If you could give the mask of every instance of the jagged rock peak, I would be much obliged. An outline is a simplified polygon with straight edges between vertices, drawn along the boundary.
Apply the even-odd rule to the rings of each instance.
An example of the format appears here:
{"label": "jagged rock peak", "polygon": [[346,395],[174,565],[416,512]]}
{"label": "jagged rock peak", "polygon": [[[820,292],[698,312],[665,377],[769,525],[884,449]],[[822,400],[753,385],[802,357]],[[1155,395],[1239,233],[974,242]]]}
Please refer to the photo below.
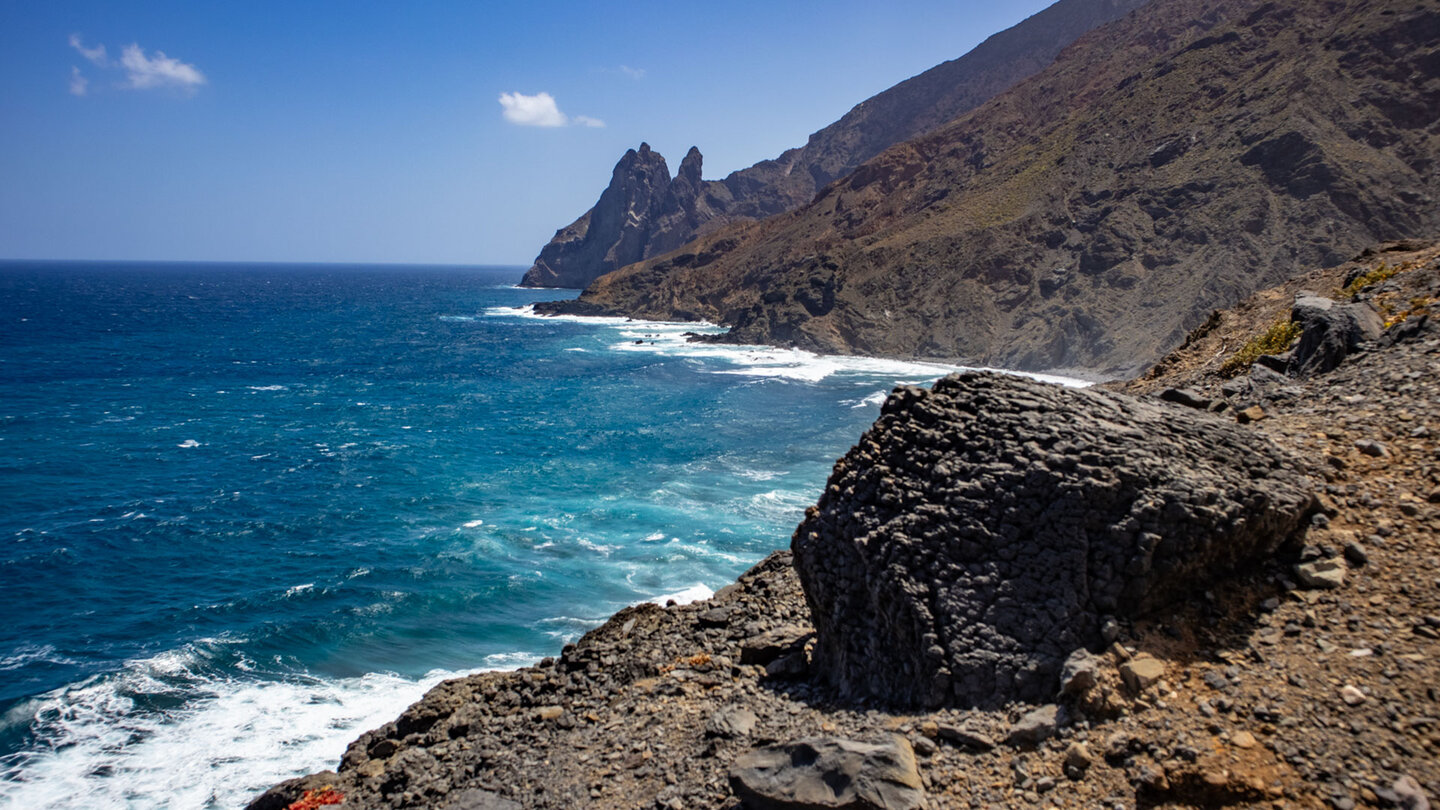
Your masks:
{"label": "jagged rock peak", "polygon": [[609,184],[594,207],[574,223],[557,232],[522,280],[522,286],[545,287],[583,287],[595,276],[679,246],[671,234],[681,231],[692,233],[706,212],[699,210],[697,201],[705,191],[701,175],[701,154],[693,146],[681,165],[680,174],[673,181],[665,158],[643,141],[637,149],[629,149],[614,166]]}
{"label": "jagged rock peak", "polygon": [[642,142],[639,149],[629,149],[616,164],[612,174],[612,188],[616,182],[614,178],[620,178],[623,174],[634,171],[637,166],[652,166],[665,168],[664,178],[667,182],[670,177],[667,164],[664,158],[660,153],[653,151],[647,143]]}
{"label": "jagged rock peak", "polygon": [[702,170],[703,156],[696,146],[692,146],[683,159],[677,175],[677,179],[684,178],[696,184],[700,183],[702,179]]}

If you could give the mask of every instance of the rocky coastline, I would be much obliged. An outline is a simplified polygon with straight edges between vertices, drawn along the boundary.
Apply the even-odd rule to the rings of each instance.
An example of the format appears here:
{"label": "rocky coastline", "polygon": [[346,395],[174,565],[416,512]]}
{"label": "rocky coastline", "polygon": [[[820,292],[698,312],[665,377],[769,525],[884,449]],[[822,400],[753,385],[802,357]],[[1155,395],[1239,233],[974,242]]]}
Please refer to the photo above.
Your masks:
{"label": "rocky coastline", "polygon": [[893,145],[822,188],[803,205],[784,214],[707,231],[684,245],[617,268],[594,280],[576,300],[539,309],[550,313],[611,314],[654,320],[703,320],[729,327],[729,342],[793,347],[822,353],[960,359],[967,365],[1034,371],[1079,366],[1127,380],[1157,362],[1209,315],[1314,267],[1334,264],[1375,242],[1437,232],[1440,188],[1433,158],[1440,150],[1440,10],[1397,0],[1282,0],[1157,0],[1074,41],[1044,69],[924,135]]}
{"label": "rocky coastline", "polygon": [[[1440,792],[1440,329],[1440,243],[1405,242],[1376,248],[1343,265],[1311,273],[1215,315],[1143,378],[1076,393],[979,373],[945,379],[931,392],[898,388],[875,426],[841,463],[788,550],[776,552],[703,603],[627,608],[553,658],[514,672],[482,673],[441,684],[396,719],[352,742],[335,770],[281,783],[251,803],[251,810],[318,807],[407,808],[1068,807],[1427,807]],[[1232,362],[1278,321],[1300,331],[1241,369]],[[1038,493],[1065,492],[1052,512]]]}
{"label": "rocky coastline", "polygon": [[621,157],[597,203],[572,223],[556,231],[522,279],[521,286],[584,288],[599,276],[642,259],[659,256],[729,224],[759,220],[798,208],[811,200],[817,191],[894,144],[916,137],[973,108],[1044,67],[1080,35],[1144,5],[1145,0],[1061,0],[987,40],[962,57],[940,64],[858,104],[837,121],[810,135],[805,144],[714,181],[701,179],[702,156],[698,148],[689,149],[672,181],[665,159],[645,144]]}

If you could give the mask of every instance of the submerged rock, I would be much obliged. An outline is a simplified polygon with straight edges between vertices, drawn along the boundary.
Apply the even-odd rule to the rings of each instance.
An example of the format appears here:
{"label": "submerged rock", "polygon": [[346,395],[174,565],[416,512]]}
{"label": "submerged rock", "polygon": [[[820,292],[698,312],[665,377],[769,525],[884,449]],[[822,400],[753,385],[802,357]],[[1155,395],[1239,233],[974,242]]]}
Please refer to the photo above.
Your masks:
{"label": "submerged rock", "polygon": [[1309,484],[1290,457],[1254,431],[1192,409],[1157,404],[1103,391],[1068,389],[999,374],[973,372],[946,377],[929,390],[899,387],[885,405],[880,420],[836,466],[818,506],[811,508],[792,541],[796,565],[816,625],[815,666],[845,692],[905,704],[999,705],[1011,700],[1043,701],[1056,694],[1062,663],[1077,647],[1099,648],[1103,616],[1137,616],[1176,599],[1238,565],[1270,553],[1300,528],[1315,503]]}

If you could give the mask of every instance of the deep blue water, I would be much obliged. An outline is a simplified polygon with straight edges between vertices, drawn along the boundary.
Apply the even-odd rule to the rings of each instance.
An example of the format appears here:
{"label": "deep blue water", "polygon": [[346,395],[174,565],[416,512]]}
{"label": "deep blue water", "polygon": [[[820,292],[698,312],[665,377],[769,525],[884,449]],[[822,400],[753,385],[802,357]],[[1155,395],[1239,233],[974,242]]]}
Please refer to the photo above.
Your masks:
{"label": "deep blue water", "polygon": [[334,765],[349,738],[389,719],[440,678],[475,669],[514,666],[548,655],[623,605],[650,599],[702,597],[787,540],[833,464],[875,417],[883,394],[897,382],[932,380],[942,367],[686,343],[688,326],[530,317],[523,306],[563,294],[514,289],[519,268],[50,263],[8,262],[0,264],[0,586],[10,606],[0,639],[0,804],[31,806],[232,807],[279,778]]}

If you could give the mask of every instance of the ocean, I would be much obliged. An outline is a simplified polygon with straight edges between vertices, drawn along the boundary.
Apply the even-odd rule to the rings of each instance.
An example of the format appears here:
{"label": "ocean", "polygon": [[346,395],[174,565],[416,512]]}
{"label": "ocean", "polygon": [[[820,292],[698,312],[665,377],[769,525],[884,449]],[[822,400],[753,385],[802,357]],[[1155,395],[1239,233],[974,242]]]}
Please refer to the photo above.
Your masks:
{"label": "ocean", "polygon": [[0,590],[10,608],[0,627],[0,807],[235,808],[283,778],[335,766],[349,739],[389,720],[440,680],[477,670],[518,667],[552,654],[625,604],[701,599],[787,540],[835,462],[877,415],[885,394],[897,383],[925,383],[953,369],[946,366],[687,342],[686,333],[715,327],[596,318],[538,318],[527,305],[574,293],[516,289],[521,268],[0,261]]}

